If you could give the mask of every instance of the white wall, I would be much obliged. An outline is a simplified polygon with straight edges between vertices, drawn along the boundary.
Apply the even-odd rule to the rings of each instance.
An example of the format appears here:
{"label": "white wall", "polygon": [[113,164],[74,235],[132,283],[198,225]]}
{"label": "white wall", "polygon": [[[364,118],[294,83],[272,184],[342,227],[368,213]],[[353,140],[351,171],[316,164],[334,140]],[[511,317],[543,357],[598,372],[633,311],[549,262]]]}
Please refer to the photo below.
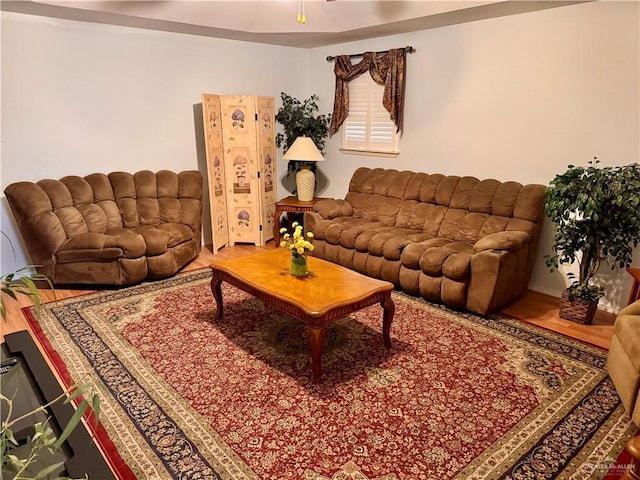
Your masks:
{"label": "white wall", "polygon": [[[339,152],[342,129],[328,142],[326,160],[319,166],[331,181],[321,196],[343,196],[347,189],[351,172],[360,166],[392,168],[547,184],[570,164],[584,164],[597,155],[604,165],[621,165],[640,161],[640,131],[639,2],[594,2],[422,31],[414,33],[315,49],[310,54],[310,92],[320,95],[323,112],[331,112],[333,103],[333,64],[326,61],[325,56],[401,47],[412,44],[417,52],[407,55],[407,68],[404,134],[400,143],[401,155],[396,159],[347,155]],[[551,274],[544,265],[544,255],[550,253],[553,225],[547,221],[530,289],[558,296],[567,283],[561,273]],[[623,271],[609,272],[604,266],[600,278],[607,286],[607,298],[601,301],[601,308],[615,310],[626,302],[631,281]],[[636,265],[640,264],[640,255],[636,255]]]}
{"label": "white wall", "polygon": [[[12,182],[101,172],[169,169],[173,170],[198,169],[207,175],[202,148],[197,137],[201,132],[194,106],[201,103],[201,93],[265,95],[277,98],[283,90],[301,98],[307,91],[307,50],[56,19],[2,12],[2,151],[1,182],[2,190]],[[6,239],[2,239],[2,272],[8,272],[30,263],[3,195],[1,202],[1,230],[10,237],[17,254],[15,258]],[[204,241],[210,243],[210,223],[205,212]],[[287,163],[279,161],[278,169],[283,172]]]}

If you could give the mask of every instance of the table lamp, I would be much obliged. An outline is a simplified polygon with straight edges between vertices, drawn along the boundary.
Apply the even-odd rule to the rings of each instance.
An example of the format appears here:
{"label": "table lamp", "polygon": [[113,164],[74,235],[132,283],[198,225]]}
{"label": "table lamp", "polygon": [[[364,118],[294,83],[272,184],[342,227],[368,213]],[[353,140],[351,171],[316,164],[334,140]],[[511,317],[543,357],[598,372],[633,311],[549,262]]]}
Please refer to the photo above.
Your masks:
{"label": "table lamp", "polygon": [[298,200],[302,202],[310,202],[313,200],[315,191],[315,176],[310,167],[312,162],[324,161],[324,157],[318,149],[313,141],[310,137],[301,136],[296,138],[292,145],[289,147],[283,157],[283,161],[310,162],[301,164],[296,175],[296,184]]}

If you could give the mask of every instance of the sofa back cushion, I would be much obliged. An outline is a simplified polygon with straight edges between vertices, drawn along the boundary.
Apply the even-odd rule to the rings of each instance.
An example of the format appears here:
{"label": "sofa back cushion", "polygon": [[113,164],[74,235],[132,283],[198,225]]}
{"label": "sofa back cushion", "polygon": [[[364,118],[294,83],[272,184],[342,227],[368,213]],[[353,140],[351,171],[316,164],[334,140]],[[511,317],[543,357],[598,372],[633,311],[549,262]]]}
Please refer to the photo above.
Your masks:
{"label": "sofa back cushion", "polygon": [[541,218],[545,187],[541,185],[523,185],[517,182],[503,182],[493,179],[480,180],[474,177],[447,176],[440,174],[428,174],[377,168],[373,169],[362,167],[354,171],[346,198],[354,207],[354,215],[385,223],[399,228],[418,229],[431,236],[472,243],[489,234],[507,230],[525,231],[533,236]]}
{"label": "sofa back cushion", "polygon": [[397,215],[403,203],[402,201],[398,199],[377,194],[367,194],[356,192],[348,192],[345,199],[353,206],[353,215],[357,217],[361,217],[372,221],[379,222],[392,227],[395,224]]}
{"label": "sofa back cushion", "polygon": [[200,172],[186,172],[176,173],[164,170],[156,173],[148,171],[143,171],[132,174],[121,172],[115,172],[108,175],[113,191],[114,198],[119,210],[124,228],[134,228],[140,226],[157,226],[163,223],[179,223],[188,225],[195,231],[199,231],[201,224],[200,206],[202,197],[202,180]]}

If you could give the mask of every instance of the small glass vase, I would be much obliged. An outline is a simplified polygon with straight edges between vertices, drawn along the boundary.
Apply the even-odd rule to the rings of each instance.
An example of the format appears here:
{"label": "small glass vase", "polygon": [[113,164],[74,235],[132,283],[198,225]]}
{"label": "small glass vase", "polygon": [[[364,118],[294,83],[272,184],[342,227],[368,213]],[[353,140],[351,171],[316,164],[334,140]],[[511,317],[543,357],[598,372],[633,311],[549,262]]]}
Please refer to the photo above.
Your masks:
{"label": "small glass vase", "polygon": [[308,274],[307,259],[307,255],[305,254],[292,253],[291,261],[290,264],[289,273],[294,276],[305,276]]}

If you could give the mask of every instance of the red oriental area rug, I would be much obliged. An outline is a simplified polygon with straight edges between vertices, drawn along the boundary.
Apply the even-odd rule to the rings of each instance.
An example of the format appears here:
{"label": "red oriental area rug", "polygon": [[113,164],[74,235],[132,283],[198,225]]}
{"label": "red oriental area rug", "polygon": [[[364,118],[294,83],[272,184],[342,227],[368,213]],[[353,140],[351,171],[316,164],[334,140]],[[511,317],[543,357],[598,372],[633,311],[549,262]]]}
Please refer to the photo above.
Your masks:
{"label": "red oriental area rug", "polygon": [[625,413],[605,369],[606,352],[511,319],[458,313],[394,291],[396,312],[391,331],[393,348],[385,349],[381,335],[382,309],[376,305],[337,321],[326,339],[322,383],[312,383],[307,343],[301,323],[224,283],[225,317],[218,322],[209,285],[210,273],[205,269],[161,281],[49,304],[38,322],[30,318],[51,355],[58,358],[74,379],[94,370],[101,393],[102,422],[120,453],[139,479],[392,480],[599,478],[622,467],[614,463],[626,440],[637,431]]}

